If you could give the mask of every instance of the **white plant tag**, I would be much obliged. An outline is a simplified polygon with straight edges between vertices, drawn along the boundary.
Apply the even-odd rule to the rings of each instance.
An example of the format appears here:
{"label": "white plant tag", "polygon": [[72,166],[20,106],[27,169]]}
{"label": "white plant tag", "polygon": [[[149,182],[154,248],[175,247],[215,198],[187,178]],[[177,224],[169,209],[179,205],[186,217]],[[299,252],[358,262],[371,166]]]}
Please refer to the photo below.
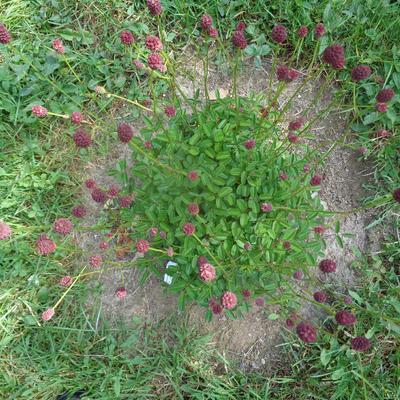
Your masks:
{"label": "white plant tag", "polygon": [[[172,282],[172,276],[168,275],[169,274],[164,274],[164,282],[168,284],[169,286]],[[166,269],[170,268],[168,267],[171,266],[176,266],[177,264],[171,261],[169,261],[166,266]]]}

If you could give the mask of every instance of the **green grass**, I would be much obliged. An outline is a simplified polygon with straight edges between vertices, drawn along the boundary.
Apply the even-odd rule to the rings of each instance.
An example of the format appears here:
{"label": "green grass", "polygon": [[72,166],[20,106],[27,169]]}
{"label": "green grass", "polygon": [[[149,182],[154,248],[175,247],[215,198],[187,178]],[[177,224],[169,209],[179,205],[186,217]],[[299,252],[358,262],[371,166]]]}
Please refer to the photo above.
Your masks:
{"label": "green grass", "polygon": [[[399,355],[396,351],[399,305],[396,293],[398,287],[399,237],[390,238],[381,258],[360,263],[359,300],[354,300],[360,322],[359,329],[365,324],[371,327],[372,351],[359,357],[348,351],[344,331],[336,338],[324,334],[315,346],[302,346],[289,334],[286,347],[291,364],[285,375],[270,378],[241,372],[215,352],[208,337],[201,337],[186,326],[167,321],[159,326],[146,328],[138,321],[136,329],[109,327],[95,309],[85,308],[86,288],[79,284],[74,290],[75,296],[67,296],[56,325],[42,325],[37,315],[54,300],[53,288],[59,277],[74,268],[75,260],[61,250],[56,259],[38,259],[34,254],[35,236],[30,235],[29,227],[50,224],[58,216],[68,215],[73,203],[79,177],[79,156],[71,147],[71,129],[62,123],[36,120],[30,116],[30,106],[39,101],[50,105],[53,111],[68,113],[82,107],[87,112],[110,106],[109,101],[97,101],[89,89],[100,83],[113,90],[141,100],[148,96],[143,81],[139,81],[134,73],[125,74],[130,55],[115,50],[119,31],[129,27],[139,36],[154,31],[155,26],[144,7],[145,2],[109,0],[18,1],[8,0],[0,3],[1,21],[9,27],[15,39],[12,45],[24,51],[17,55],[1,46],[0,83],[0,219],[6,219],[21,236],[21,240],[0,244],[0,360],[2,371],[0,378],[0,397],[6,399],[54,399],[58,393],[85,389],[88,399],[138,398],[175,399],[360,399],[393,400],[400,397],[398,390]],[[254,44],[264,44],[274,23],[284,23],[292,32],[302,24],[311,25],[322,20],[329,30],[322,46],[330,40],[345,44],[349,64],[370,63],[385,82],[400,90],[400,67],[397,42],[400,35],[398,3],[378,0],[329,1],[323,0],[269,2],[259,1],[165,1],[164,25],[177,50],[199,36],[199,17],[206,11],[213,14],[223,40],[228,40],[237,22],[243,19],[249,26],[248,32]],[[378,147],[368,135],[379,123],[392,123],[394,133],[400,118],[389,121],[379,120],[363,125],[368,114],[359,109],[355,113],[356,119],[354,147],[366,145],[375,167],[374,183],[370,187],[373,198],[399,185],[399,134]],[[74,75],[68,65],[57,61],[49,50],[51,39],[62,37],[72,53],[70,63],[79,78]],[[379,85],[369,81],[357,91],[357,105],[369,105]],[[340,94],[352,103],[352,85],[342,83]],[[386,208],[381,215],[398,224],[397,210]],[[109,142],[106,138],[96,152],[107,153]],[[84,160],[93,159],[94,152],[82,155]],[[307,52],[312,46],[308,38],[304,45]]]}

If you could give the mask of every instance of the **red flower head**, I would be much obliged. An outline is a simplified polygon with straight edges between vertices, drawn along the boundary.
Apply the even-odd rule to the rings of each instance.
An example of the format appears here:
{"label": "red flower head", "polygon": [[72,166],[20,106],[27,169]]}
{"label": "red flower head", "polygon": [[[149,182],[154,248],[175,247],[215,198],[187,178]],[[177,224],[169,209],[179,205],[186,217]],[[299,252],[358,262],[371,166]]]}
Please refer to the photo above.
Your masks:
{"label": "red flower head", "polygon": [[247,243],[244,243],[244,249],[247,250],[251,250],[252,246],[249,242],[245,242]]}
{"label": "red flower head", "polygon": [[204,256],[199,256],[197,262],[198,266],[201,266],[203,264],[208,263],[208,261],[206,257]]}
{"label": "red flower head", "polygon": [[259,297],[257,298],[256,298],[254,302],[255,304],[256,305],[260,307],[263,307],[265,305],[265,301],[264,298],[260,297]]}
{"label": "red flower head", "polygon": [[344,300],[343,298],[344,303],[348,305],[352,304],[352,298],[349,296],[344,296]]}
{"label": "red flower head", "polygon": [[385,112],[387,111],[388,107],[388,105],[387,104],[382,102],[383,103],[376,103],[375,108],[378,112],[386,113]]}
{"label": "red flower head", "polygon": [[158,232],[158,228],[156,227],[151,227],[148,232],[150,237],[152,238],[156,236]]}
{"label": "red flower head", "polygon": [[65,53],[65,49],[64,47],[61,39],[56,39],[52,41],[52,46],[55,51],[60,54],[64,54]]}
{"label": "red flower head", "polygon": [[267,212],[271,212],[273,208],[271,204],[269,203],[262,203],[260,207],[261,211],[265,213]]}
{"label": "red flower head", "polygon": [[232,42],[235,48],[242,49],[242,50],[246,48],[247,46],[247,39],[246,39],[244,31],[240,30],[236,30],[238,31],[234,31],[232,37]]}
{"label": "red flower head", "polygon": [[257,142],[253,139],[250,139],[245,142],[245,148],[249,150],[255,147],[256,143]]}
{"label": "red flower head", "polygon": [[298,142],[299,138],[300,137],[292,133],[290,133],[289,135],[288,133],[288,138],[289,142],[294,143]]}
{"label": "red flower head", "polygon": [[320,291],[318,291],[313,294],[314,301],[321,303],[325,303],[327,300],[327,296],[324,292]]}
{"label": "red flower head", "polygon": [[134,43],[135,39],[133,35],[130,31],[126,30],[122,32],[121,31],[120,36],[121,42],[125,45],[130,45]]}
{"label": "red flower head", "polygon": [[283,246],[286,250],[290,250],[291,248],[291,242],[289,241],[285,241],[283,242]]}
{"label": "red flower head", "polygon": [[147,149],[151,149],[152,147],[152,142],[150,141],[145,141],[144,143],[144,147]]}
{"label": "red flower head", "polygon": [[145,99],[144,101],[143,99],[143,106],[147,107],[147,108],[151,107],[152,103],[153,102],[149,99]]}
{"label": "red flower head", "polygon": [[118,195],[120,191],[120,188],[116,185],[111,185],[108,190],[108,197],[111,198],[116,198]]}
{"label": "red flower head", "polygon": [[120,141],[124,143],[128,143],[132,138],[134,135],[133,128],[128,124],[123,122],[119,124],[117,130]]}
{"label": "red flower head", "polygon": [[279,179],[282,180],[286,180],[288,179],[288,175],[284,172],[282,170],[279,174]]}
{"label": "red flower head", "polygon": [[121,208],[129,208],[131,205],[133,201],[133,197],[130,195],[125,195],[127,196],[122,196],[119,200],[119,204]]}
{"label": "red flower head", "polygon": [[210,27],[212,27],[213,20],[211,16],[208,14],[204,14],[201,18],[201,26],[204,31],[208,31]]}
{"label": "red flower head", "polygon": [[68,287],[72,284],[73,280],[71,276],[65,276],[60,279],[59,284],[64,287]]}
{"label": "red flower head", "polygon": [[382,129],[378,130],[375,134],[375,137],[378,138],[385,138],[389,136],[390,136],[390,132],[386,130]]}
{"label": "red flower head", "polygon": [[187,178],[192,181],[196,181],[197,180],[199,176],[197,172],[195,171],[191,171],[187,174]]}
{"label": "red flower head", "polygon": [[12,231],[11,230],[10,226],[2,221],[0,221],[0,240],[4,240],[11,236]]}
{"label": "red flower head", "polygon": [[245,300],[248,300],[251,296],[251,291],[246,289],[245,289],[242,291],[242,295]]}
{"label": "red flower head", "polygon": [[139,69],[139,70],[144,68],[144,67],[143,63],[139,60],[134,60],[133,63],[136,68]]}
{"label": "red flower head", "polygon": [[42,313],[41,317],[43,321],[49,321],[55,314],[55,310],[53,308],[49,308]]}
{"label": "red flower head", "polygon": [[286,323],[287,328],[291,329],[292,328],[295,326],[295,321],[293,319],[289,318],[287,318],[285,323]]}
{"label": "red flower head", "polygon": [[95,202],[100,203],[105,203],[108,198],[108,196],[106,192],[101,189],[97,188],[96,188],[92,190],[91,195],[92,198]]}
{"label": "red flower head", "polygon": [[300,117],[294,120],[289,123],[289,130],[293,131],[301,129],[303,126],[305,121],[304,118]]}
{"label": "red flower head", "polygon": [[400,188],[398,188],[394,190],[393,193],[393,197],[396,202],[400,203]]}
{"label": "red flower head", "polygon": [[109,248],[109,243],[105,241],[104,241],[99,244],[99,248],[102,250],[105,250]]}
{"label": "red flower head", "polygon": [[86,188],[91,189],[95,188],[96,186],[96,182],[92,179],[87,179],[84,183],[86,187]]}
{"label": "red flower head", "polygon": [[379,91],[376,97],[377,101],[381,103],[385,103],[389,101],[393,98],[395,94],[392,88],[386,88]]}
{"label": "red flower head", "polygon": [[209,282],[216,279],[216,274],[215,267],[208,263],[204,263],[199,266],[199,273],[200,279],[204,281],[205,282]]}
{"label": "red flower head", "polygon": [[145,45],[150,51],[155,52],[161,51],[163,48],[163,46],[161,40],[156,36],[149,36],[146,38]]}
{"label": "red flower head", "polygon": [[127,293],[127,289],[126,291],[125,287],[120,287],[116,290],[115,294],[117,298],[121,299],[125,297],[126,297]]}
{"label": "red flower head", "polygon": [[322,176],[318,175],[314,175],[314,177],[313,175],[310,181],[310,184],[313,186],[319,186],[321,184],[322,180]]}
{"label": "red flower head", "polygon": [[73,136],[73,139],[77,147],[83,148],[87,148],[88,147],[92,144],[92,140],[90,135],[82,128],[77,128]]}
{"label": "red flower head", "polygon": [[322,23],[318,23],[315,28],[314,32],[317,39],[321,38],[325,33],[325,28],[323,24]]}
{"label": "red flower head", "polygon": [[82,113],[75,111],[77,112],[72,112],[71,116],[70,116],[72,124],[73,123],[79,125],[84,119],[84,117]]}
{"label": "red flower head", "polygon": [[191,215],[198,215],[199,213],[199,206],[195,203],[190,203],[188,206],[188,210]]}
{"label": "red flower head", "polygon": [[352,79],[355,81],[360,81],[367,78],[371,75],[371,70],[369,66],[365,65],[360,65],[356,67],[351,71],[351,73]]}
{"label": "red flower head", "polygon": [[276,70],[277,78],[280,81],[291,82],[296,79],[297,79],[299,75],[298,71],[295,70],[283,65],[279,65]]}
{"label": "red flower head", "polygon": [[272,30],[272,39],[276,42],[281,44],[286,40],[287,36],[287,32],[286,27],[285,27],[282,25],[276,25]]}
{"label": "red flower head", "polygon": [[223,307],[229,310],[234,308],[237,304],[237,299],[236,295],[232,292],[227,291],[227,292],[224,293],[221,298],[221,303]]}
{"label": "red flower head", "polygon": [[34,115],[39,118],[43,118],[47,116],[48,114],[48,110],[44,107],[40,105],[34,105],[31,110]]}
{"label": "red flower head", "polygon": [[60,233],[61,234],[66,235],[70,233],[73,227],[73,226],[72,222],[68,219],[64,218],[60,218],[55,220],[53,225],[53,229],[56,233]]}
{"label": "red flower head", "polygon": [[241,21],[237,23],[236,30],[239,31],[244,31],[246,28],[246,24],[243,22]]}
{"label": "red flower head", "polygon": [[156,16],[162,13],[162,7],[160,3],[160,0],[147,0],[147,6],[151,15]]}
{"label": "red flower head", "polygon": [[36,249],[39,255],[47,255],[55,251],[56,249],[56,244],[50,239],[45,235],[44,234],[39,237],[39,238],[36,243]]}
{"label": "red flower head", "polygon": [[73,216],[74,216],[77,218],[82,218],[86,216],[87,212],[86,208],[82,205],[77,205],[73,207],[71,212]]}
{"label": "red flower head", "polygon": [[344,68],[345,61],[344,50],[343,46],[342,46],[338,44],[333,44],[325,49],[323,55],[323,60],[334,68],[339,70]]}
{"label": "red flower head", "polygon": [[89,261],[90,265],[94,268],[99,268],[101,265],[103,260],[101,255],[94,255],[90,257],[89,256]]}
{"label": "red flower head", "polygon": [[304,275],[302,271],[298,270],[299,271],[295,271],[293,275],[293,278],[297,280],[302,280],[304,276]]}
{"label": "red flower head", "polygon": [[219,304],[213,304],[211,307],[212,312],[214,315],[218,315],[222,313],[223,309],[221,305]]}
{"label": "red flower head", "polygon": [[305,164],[303,168],[303,171],[307,173],[309,172],[311,168],[309,164]]}
{"label": "red flower head", "polygon": [[195,230],[195,226],[192,223],[188,222],[183,225],[183,231],[185,235],[190,236],[194,234],[196,229]]}
{"label": "red flower head", "polygon": [[157,70],[161,72],[165,72],[166,70],[166,68],[163,62],[162,56],[157,53],[151,53],[148,57],[148,66],[153,70]]}
{"label": "red flower head", "polygon": [[162,239],[166,239],[167,237],[167,233],[164,231],[160,231],[160,236]]}
{"label": "red flower head", "polygon": [[308,28],[306,26],[302,26],[298,29],[297,33],[298,37],[303,38],[307,36],[308,32]]}
{"label": "red flower head", "polygon": [[361,336],[360,336],[353,338],[351,341],[351,347],[353,350],[361,352],[366,351],[370,348],[371,344],[369,339],[365,337]]}
{"label": "red flower head", "polygon": [[168,257],[173,257],[174,255],[174,251],[172,247],[170,247],[167,249],[167,253]]}
{"label": "red flower head", "polygon": [[308,343],[315,342],[317,338],[317,332],[313,325],[307,322],[300,322],[297,327],[296,331],[299,337],[303,342]]}
{"label": "red flower head", "polygon": [[0,43],[3,44],[8,44],[11,40],[11,36],[9,32],[6,27],[2,24],[0,24]]}
{"label": "red flower head", "polygon": [[343,310],[336,313],[335,318],[338,323],[338,324],[345,325],[354,325],[356,322],[357,321],[355,315],[348,311],[344,310]]}
{"label": "red flower head", "polygon": [[319,225],[315,227],[314,228],[314,232],[318,234],[323,234],[325,230],[325,227],[323,225]]}
{"label": "red flower head", "polygon": [[150,244],[149,243],[147,240],[142,239],[138,241],[136,245],[136,248],[138,252],[144,254],[149,251]]}
{"label": "red flower head", "polygon": [[211,26],[208,30],[208,33],[211,38],[216,38],[218,36],[218,32],[216,28],[212,27]]}
{"label": "red flower head", "polygon": [[166,106],[164,112],[165,110],[165,115],[169,117],[172,117],[176,115],[176,110],[174,106],[168,105],[170,106]]}
{"label": "red flower head", "polygon": [[319,268],[322,272],[327,273],[332,273],[336,271],[336,263],[334,260],[328,259],[323,259],[319,264]]}

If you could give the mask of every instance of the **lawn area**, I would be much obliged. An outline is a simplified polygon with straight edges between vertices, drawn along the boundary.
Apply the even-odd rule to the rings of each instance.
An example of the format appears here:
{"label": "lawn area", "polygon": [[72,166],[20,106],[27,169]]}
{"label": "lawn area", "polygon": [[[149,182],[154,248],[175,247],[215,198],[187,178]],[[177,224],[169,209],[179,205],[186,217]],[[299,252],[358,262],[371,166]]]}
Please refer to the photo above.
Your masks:
{"label": "lawn area", "polygon": [[400,398],[399,312],[400,222],[400,3],[387,0],[188,1],[168,0],[128,1],[110,0],[3,0],[0,5],[0,365],[0,399],[281,399],[394,400]]}

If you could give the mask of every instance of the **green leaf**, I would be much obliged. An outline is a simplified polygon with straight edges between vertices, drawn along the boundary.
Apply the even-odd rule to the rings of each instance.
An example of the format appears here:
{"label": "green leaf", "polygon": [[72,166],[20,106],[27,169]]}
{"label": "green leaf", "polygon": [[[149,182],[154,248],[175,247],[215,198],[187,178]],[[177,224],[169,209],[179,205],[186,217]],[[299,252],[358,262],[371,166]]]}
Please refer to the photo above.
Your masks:
{"label": "green leaf", "polygon": [[344,368],[341,368],[337,370],[332,373],[331,378],[333,380],[339,380],[345,373],[345,372]]}
{"label": "green leaf", "polygon": [[321,354],[320,352],[320,357],[321,363],[323,366],[327,366],[330,361],[331,357],[331,353],[329,353],[326,349],[322,349]]}

